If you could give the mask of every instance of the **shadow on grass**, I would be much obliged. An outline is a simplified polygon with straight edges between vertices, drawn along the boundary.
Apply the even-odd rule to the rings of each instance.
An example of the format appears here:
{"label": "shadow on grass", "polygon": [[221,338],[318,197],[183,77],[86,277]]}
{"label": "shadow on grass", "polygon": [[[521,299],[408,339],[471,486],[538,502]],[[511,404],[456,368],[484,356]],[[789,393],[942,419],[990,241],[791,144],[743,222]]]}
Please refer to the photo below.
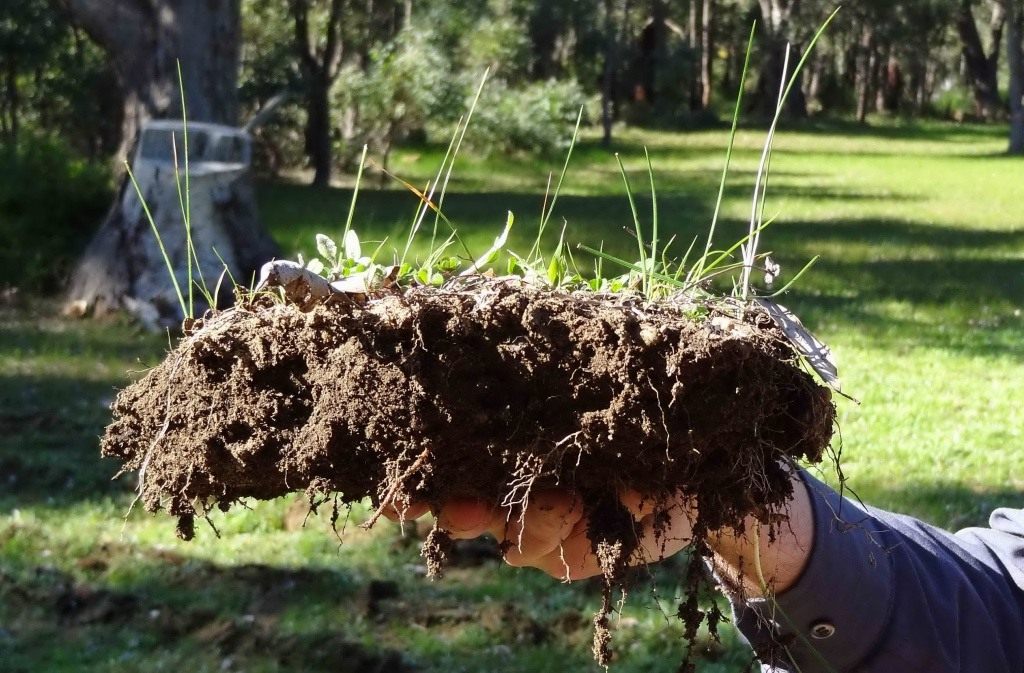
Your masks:
{"label": "shadow on grass", "polygon": [[942,142],[976,142],[980,139],[1002,139],[1008,137],[1008,127],[1004,124],[956,124],[945,122],[936,122],[894,119],[864,123],[853,120],[835,119],[821,119],[792,124],[784,122],[780,125],[783,130],[849,138],[881,138],[895,140],[912,140]]}
{"label": "shadow on grass", "polygon": [[[349,189],[315,190],[304,186],[276,183],[261,187],[261,210],[270,229],[287,251],[313,252],[316,233],[341,234],[352,193]],[[489,192],[449,192],[444,202],[444,215],[459,228],[460,237],[478,254],[487,248],[500,231],[510,210],[517,218],[507,246],[515,251],[530,247],[535,237],[544,197],[543,193],[493,191]],[[546,242],[553,249],[563,222],[567,224],[570,239],[594,245],[603,241],[614,251],[636,250],[628,232],[635,228],[625,191],[620,195],[560,195],[549,225]],[[707,195],[717,193],[717,178],[691,171],[667,171],[673,180],[658,180],[658,207],[662,242],[675,235],[686,244],[694,237],[704,240],[715,205]],[[389,190],[362,190],[359,195],[354,226],[364,240],[380,241],[387,237],[389,244],[384,250],[404,247],[418,199],[407,191]],[[875,193],[847,189],[775,184],[771,189],[773,198],[811,198],[824,201],[857,202],[881,198]],[[644,230],[649,236],[651,224],[651,201],[645,185],[635,185],[637,209]],[[413,249],[423,256],[429,243],[435,217],[430,213],[425,219]],[[725,188],[726,199],[748,197],[751,186],[734,177]],[[717,240],[731,243],[744,234],[736,226]],[[441,241],[451,232],[449,226],[441,220],[437,234]],[[915,196],[885,196],[888,200],[911,201]]]}
{"label": "shadow on grass", "polygon": [[[327,671],[343,673],[410,672],[413,668],[398,650],[359,642],[359,631],[347,628],[352,622],[341,617],[346,611],[358,619],[367,616],[367,596],[344,570],[278,568],[262,565],[220,567],[163,551],[138,551],[107,546],[76,562],[87,580],[49,566],[24,566],[24,558],[0,558],[0,595],[6,599],[0,611],[1,629],[12,642],[5,653],[4,671],[61,671],[102,670],[107,662],[119,661],[120,670],[161,670],[169,664],[187,665],[187,670],[268,670],[291,671]],[[135,556],[137,580],[113,587],[104,581],[104,572],[124,554]],[[308,610],[310,615],[333,613],[337,618],[327,625],[322,618],[311,629],[302,623],[301,614]]]}
{"label": "shadow on grass", "polygon": [[122,494],[132,490],[131,479],[111,480],[118,468],[114,460],[100,460],[98,438],[109,421],[109,404],[114,398],[119,381],[47,375],[15,375],[0,375],[0,511],[33,503],[64,503],[92,497]]}
{"label": "shadow on grass", "polygon": [[[507,586],[494,596],[467,596],[452,579],[432,584],[408,573],[393,580],[366,580],[359,570],[343,568],[285,568],[259,564],[220,566],[162,549],[109,544],[98,546],[76,559],[62,559],[73,571],[41,563],[39,558],[7,552],[25,531],[0,528],[0,613],[0,644],[6,639],[4,671],[49,671],[56,673],[101,670],[112,660],[124,671],[186,670],[329,671],[344,673],[395,673],[412,670],[515,671],[545,673],[594,670],[589,657],[590,619],[600,588],[582,592],[590,583],[562,586],[535,572],[523,582],[515,570],[503,569],[504,579],[489,579],[496,588],[501,581]],[[643,635],[623,624],[614,644],[624,651],[615,668],[626,673],[675,670],[681,655],[680,625],[648,628]],[[750,660],[741,648],[709,643],[701,670],[738,670],[712,664]],[[670,596],[679,570],[674,577],[662,577],[663,596]],[[630,600],[634,606],[646,599],[636,594]],[[494,576],[490,566],[476,572]],[[464,569],[457,577],[472,578]]]}

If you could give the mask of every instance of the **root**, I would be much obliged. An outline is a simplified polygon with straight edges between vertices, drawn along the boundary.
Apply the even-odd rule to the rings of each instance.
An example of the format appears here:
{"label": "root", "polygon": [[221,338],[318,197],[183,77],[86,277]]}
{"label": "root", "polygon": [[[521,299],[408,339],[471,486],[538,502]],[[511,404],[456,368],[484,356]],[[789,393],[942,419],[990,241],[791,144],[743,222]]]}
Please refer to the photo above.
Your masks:
{"label": "root", "polygon": [[449,532],[439,527],[435,520],[435,524],[421,546],[421,554],[426,562],[427,578],[432,579],[439,579],[443,577],[443,572],[449,560],[449,555],[453,542]]}
{"label": "root", "polygon": [[431,453],[429,447],[423,450],[412,464],[397,478],[392,481],[387,491],[381,500],[380,504],[370,519],[361,525],[362,528],[369,529],[376,523],[383,514],[387,507],[391,506],[397,493],[405,485],[406,481],[425,465],[430,457]]}

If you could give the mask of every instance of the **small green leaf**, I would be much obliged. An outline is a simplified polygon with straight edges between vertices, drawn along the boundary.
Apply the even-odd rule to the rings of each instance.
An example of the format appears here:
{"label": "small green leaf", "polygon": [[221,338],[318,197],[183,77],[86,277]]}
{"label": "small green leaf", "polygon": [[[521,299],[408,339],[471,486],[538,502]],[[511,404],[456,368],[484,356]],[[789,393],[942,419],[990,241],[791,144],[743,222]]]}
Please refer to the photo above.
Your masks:
{"label": "small green leaf", "polygon": [[517,272],[518,263],[515,258],[509,258],[507,266],[507,275],[513,275]]}
{"label": "small green leaf", "polygon": [[561,279],[563,271],[563,264],[560,255],[553,256],[548,266],[547,275],[548,282],[553,286],[557,286]]}
{"label": "small green leaf", "polygon": [[357,234],[354,230],[350,230],[345,234],[344,247],[345,258],[356,260],[362,256],[360,242]]}
{"label": "small green leaf", "polygon": [[442,285],[444,281],[444,277],[441,273],[435,272],[430,278],[430,284],[438,287]]}
{"label": "small green leaf", "polygon": [[329,237],[323,234],[316,234],[316,244],[318,252],[324,259],[332,263],[337,259],[338,251],[336,243]]}
{"label": "small green leaf", "polygon": [[307,269],[313,273],[319,275],[323,273],[324,269],[324,265],[320,259],[315,258],[310,260],[306,266]]}
{"label": "small green leaf", "polygon": [[459,267],[461,261],[456,257],[445,257],[438,262],[437,267],[442,271],[452,272]]}
{"label": "small green leaf", "polygon": [[416,273],[415,277],[418,282],[423,285],[429,285],[430,277],[430,269],[426,267],[421,267]]}

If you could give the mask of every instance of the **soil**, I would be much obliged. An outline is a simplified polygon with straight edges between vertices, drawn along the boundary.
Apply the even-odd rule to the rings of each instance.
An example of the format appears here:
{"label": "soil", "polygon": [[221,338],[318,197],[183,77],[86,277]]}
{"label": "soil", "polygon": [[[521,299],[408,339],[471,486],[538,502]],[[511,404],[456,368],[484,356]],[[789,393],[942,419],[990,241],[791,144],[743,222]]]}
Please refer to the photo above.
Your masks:
{"label": "soil", "polygon": [[[633,520],[615,498],[619,489],[632,488],[660,497],[681,489],[695,500],[700,517],[695,533],[741,524],[748,514],[764,517],[789,496],[790,482],[784,464],[796,460],[819,461],[831,437],[835,413],[829,392],[799,367],[794,351],[764,310],[724,302],[697,304],[683,300],[648,303],[637,297],[554,292],[529,286],[518,280],[475,277],[439,288],[384,290],[368,297],[342,295],[302,309],[264,296],[196,322],[166,360],[117,396],[101,452],[121,459],[124,471],[139,470],[141,499],[148,510],[165,509],[179,518],[178,534],[191,538],[195,516],[250,498],[265,499],[304,490],[313,502],[336,497],[347,503],[369,497],[377,505],[415,500],[438,504],[455,497],[474,497],[505,505],[524,503],[531,489],[557,485],[578,491],[591,518],[594,549],[600,551],[608,588],[621,582],[626,560],[636,547]],[[442,562],[448,537],[439,529],[424,544],[431,569]],[[595,649],[600,661],[608,658],[604,615],[598,615]]]}

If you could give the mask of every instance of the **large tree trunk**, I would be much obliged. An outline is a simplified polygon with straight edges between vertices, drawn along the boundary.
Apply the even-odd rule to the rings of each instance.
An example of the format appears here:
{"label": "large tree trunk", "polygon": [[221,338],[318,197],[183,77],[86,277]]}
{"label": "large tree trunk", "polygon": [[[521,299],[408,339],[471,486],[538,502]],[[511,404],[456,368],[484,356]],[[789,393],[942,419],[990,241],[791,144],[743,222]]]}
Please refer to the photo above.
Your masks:
{"label": "large tree trunk", "polygon": [[986,55],[975,21],[972,8],[972,0],[961,0],[955,19],[955,23],[961,43],[963,57],[975,100],[976,113],[983,119],[998,117],[1003,108],[998,92],[998,63],[1002,34],[1006,19],[1006,13],[1000,3],[995,3],[990,24],[991,42],[991,52]]}
{"label": "large tree trunk", "polygon": [[1009,80],[1010,126],[1008,151],[1013,154],[1024,154],[1024,43],[1024,11],[1019,0],[1005,0],[1007,8],[1007,33]]}
{"label": "large tree trunk", "polygon": [[[801,51],[792,34],[790,19],[800,0],[759,0],[764,28],[761,34],[762,56],[761,70],[757,86],[756,105],[761,112],[767,116],[774,115],[780,89],[784,84],[782,77],[787,44],[790,44],[789,67],[786,76],[787,80],[792,76],[793,70],[801,57]],[[788,98],[784,111],[790,118],[803,118],[807,116],[806,98],[802,89],[802,83],[799,77]]]}
{"label": "large tree trunk", "polygon": [[[153,118],[182,118],[177,68],[180,63],[189,122],[237,123],[237,82],[240,41],[240,0],[60,0],[69,15],[105,50],[120,85],[124,103],[123,137],[119,154],[128,157],[143,124]],[[107,217],[80,260],[69,286],[69,307],[79,314],[91,310],[100,313],[125,307],[151,323],[167,324],[180,321],[182,313],[154,236],[141,208],[131,207],[133,187],[125,179]],[[277,247],[258,222],[255,195],[247,173],[230,182],[220,182],[211,193],[198,193],[206,184],[198,178],[193,186],[193,238],[199,242],[215,242],[235,277],[245,283],[258,266],[276,254]],[[146,194],[162,207],[153,213],[178,278],[185,278],[187,265],[182,216],[161,194]],[[213,284],[223,270],[209,250],[197,247],[202,273]],[[196,314],[205,307],[197,304]]]}

